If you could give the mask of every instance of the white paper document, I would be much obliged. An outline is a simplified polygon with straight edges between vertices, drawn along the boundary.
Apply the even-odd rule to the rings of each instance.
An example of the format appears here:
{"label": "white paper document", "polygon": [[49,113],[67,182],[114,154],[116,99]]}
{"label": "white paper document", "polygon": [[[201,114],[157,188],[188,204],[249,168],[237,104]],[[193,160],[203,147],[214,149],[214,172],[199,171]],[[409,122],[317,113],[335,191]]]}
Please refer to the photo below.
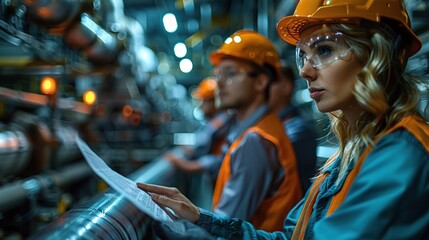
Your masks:
{"label": "white paper document", "polygon": [[84,141],[77,137],[76,142],[80,150],[90,166],[97,175],[105,181],[111,187],[118,192],[124,196],[141,210],[154,219],[165,222],[169,222],[173,221],[171,217],[158,205],[151,199],[150,195],[137,187],[135,182],[121,175],[110,168],[99,156],[94,153]]}

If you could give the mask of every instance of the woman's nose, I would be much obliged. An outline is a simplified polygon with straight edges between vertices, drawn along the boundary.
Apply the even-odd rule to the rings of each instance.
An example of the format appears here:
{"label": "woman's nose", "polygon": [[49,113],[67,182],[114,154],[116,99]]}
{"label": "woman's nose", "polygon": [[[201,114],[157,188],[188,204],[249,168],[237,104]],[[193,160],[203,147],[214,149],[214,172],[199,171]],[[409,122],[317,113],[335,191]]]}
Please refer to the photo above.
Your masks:
{"label": "woman's nose", "polygon": [[311,61],[306,61],[303,66],[299,73],[300,76],[305,79],[309,81],[313,81],[315,78],[316,72],[316,68],[312,65]]}

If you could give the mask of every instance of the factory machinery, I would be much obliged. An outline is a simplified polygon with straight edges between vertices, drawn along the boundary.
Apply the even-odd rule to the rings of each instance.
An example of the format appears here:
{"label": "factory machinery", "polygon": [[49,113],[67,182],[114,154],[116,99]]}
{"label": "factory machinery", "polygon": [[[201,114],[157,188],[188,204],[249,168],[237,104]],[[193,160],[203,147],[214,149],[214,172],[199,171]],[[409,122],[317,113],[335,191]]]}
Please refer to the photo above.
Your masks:
{"label": "factory machinery", "polygon": [[194,106],[183,94],[183,87],[171,81],[171,76],[158,76],[155,70],[157,63],[154,53],[144,45],[143,29],[137,21],[124,15],[123,2],[115,0],[60,0],[54,1],[2,0],[0,7],[0,217],[0,239],[81,239],[141,239],[150,235],[150,220],[122,196],[111,190],[95,175],[81,155],[74,141],[78,135],[91,146],[114,170],[135,180],[179,186],[183,191],[194,192],[186,182],[195,176],[184,176],[177,172],[160,156],[167,150],[172,149],[175,133],[195,131],[199,126],[192,114]]}
{"label": "factory machinery", "polygon": [[[177,134],[195,132],[199,125],[193,116],[195,105],[185,97],[186,91],[168,74],[159,75],[156,70],[158,63],[153,51],[145,46],[144,29],[137,21],[125,15],[122,0],[58,0],[54,1],[16,0],[0,0],[0,19],[0,239],[152,239],[151,220],[121,195],[111,189],[95,175],[81,155],[74,141],[75,137],[79,136],[116,171],[136,181],[176,186],[199,206],[209,208],[212,182],[205,175],[180,173],[161,157],[163,152],[176,151],[178,155],[181,148],[175,148],[175,139],[181,139]],[[411,71],[427,77],[429,72],[428,58],[429,54],[427,20],[427,9],[420,6],[428,1],[415,1],[421,3],[412,11],[417,31],[424,43],[421,52],[411,59],[408,66]],[[427,88],[422,87],[424,95],[422,101],[422,111],[429,120]],[[320,145],[318,156],[324,159],[332,153],[332,147]],[[405,1],[409,5],[413,5],[414,1]]]}

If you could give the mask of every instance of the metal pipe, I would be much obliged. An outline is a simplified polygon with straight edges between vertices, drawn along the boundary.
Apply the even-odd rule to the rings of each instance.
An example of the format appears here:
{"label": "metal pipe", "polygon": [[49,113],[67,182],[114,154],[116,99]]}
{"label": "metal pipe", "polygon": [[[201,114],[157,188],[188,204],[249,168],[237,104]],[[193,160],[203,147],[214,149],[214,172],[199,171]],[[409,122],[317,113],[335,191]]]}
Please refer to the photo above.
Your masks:
{"label": "metal pipe", "polygon": [[54,186],[62,188],[67,187],[73,184],[74,183],[93,175],[93,172],[86,162],[82,162],[80,163],[71,165],[67,165],[63,167],[58,171],[56,171],[52,173],[50,173],[50,176],[53,180]]}
{"label": "metal pipe", "polygon": [[[137,208],[122,195],[113,190],[110,190],[95,197],[88,202],[74,208],[64,214],[34,234],[29,239],[103,239],[152,239],[148,230],[151,223],[151,219]],[[188,198],[200,207],[208,209],[211,207],[212,181],[204,174],[189,174],[176,170],[168,161],[161,157],[159,157],[132,173],[127,177],[137,182],[142,182],[177,187],[183,192],[189,192]],[[178,155],[182,151],[179,147],[171,150]]]}
{"label": "metal pipe", "polygon": [[[93,199],[65,213],[58,219],[43,228],[29,239],[104,239],[142,239],[147,234],[146,230],[150,222],[148,217],[137,208],[122,195],[114,191],[110,190],[100,195],[93,198]],[[175,180],[176,173],[173,167],[166,161],[162,160],[156,160],[151,163],[141,168],[128,177],[134,180],[149,183],[171,185]]]}
{"label": "metal pipe", "polygon": [[51,27],[67,24],[75,18],[79,12],[80,8],[79,0],[66,0],[46,1],[22,0],[18,1],[26,7],[29,18],[36,22],[46,26]]}
{"label": "metal pipe", "polygon": [[89,14],[83,12],[80,17],[80,21],[75,22],[64,34],[64,41],[71,47],[77,49],[83,49],[89,46],[94,43],[97,37],[96,33],[93,26],[98,26]]}
{"label": "metal pipe", "polygon": [[102,0],[104,1],[100,1],[100,15],[103,27],[104,27],[110,31],[116,32],[120,30],[123,26],[120,25],[125,17],[124,10],[124,4],[122,0]]}
{"label": "metal pipe", "polygon": [[135,206],[117,193],[107,192],[69,211],[34,235],[28,239],[41,239],[45,240],[52,239],[101,239],[106,240],[110,239],[114,240],[119,239],[143,239],[145,222],[148,219]]}
{"label": "metal pipe", "polygon": [[60,168],[60,170],[38,175],[33,176],[29,178],[6,184],[0,187],[0,212],[8,210],[20,205],[28,199],[35,197],[45,188],[58,187],[65,187],[70,185],[92,175],[93,173],[87,163],[82,161],[82,162]]}
{"label": "metal pipe", "polygon": [[21,204],[27,199],[28,195],[28,190],[23,187],[23,183],[24,182],[20,181],[19,182],[15,182],[11,183],[5,185],[0,188],[0,212],[10,209]]}
{"label": "metal pipe", "polygon": [[32,150],[30,142],[23,130],[16,126],[4,129],[0,127],[0,178],[5,178],[19,173],[25,168],[28,163],[30,159],[30,154]]}
{"label": "metal pipe", "polygon": [[[121,47],[116,35],[110,33],[113,32],[118,32],[123,30],[123,26],[120,25],[123,21],[124,17],[123,0],[105,0],[103,1],[99,1],[95,6],[96,15],[100,15],[101,19],[101,27],[91,23],[92,27],[87,24],[86,25],[87,28],[95,33],[97,37],[90,47],[86,48],[84,51],[85,54],[90,61],[97,63],[109,63],[113,62],[116,58],[119,51]],[[85,25],[86,22],[90,22],[91,18],[87,17],[85,18],[88,20],[84,20],[85,16],[82,14],[81,24]],[[107,28],[107,31],[103,30]]]}
{"label": "metal pipe", "polygon": [[95,42],[89,47],[84,50],[85,54],[90,61],[97,63],[112,63],[116,58],[118,54],[120,49],[120,45],[115,35],[109,33],[103,30],[100,30],[100,34],[97,37]]}

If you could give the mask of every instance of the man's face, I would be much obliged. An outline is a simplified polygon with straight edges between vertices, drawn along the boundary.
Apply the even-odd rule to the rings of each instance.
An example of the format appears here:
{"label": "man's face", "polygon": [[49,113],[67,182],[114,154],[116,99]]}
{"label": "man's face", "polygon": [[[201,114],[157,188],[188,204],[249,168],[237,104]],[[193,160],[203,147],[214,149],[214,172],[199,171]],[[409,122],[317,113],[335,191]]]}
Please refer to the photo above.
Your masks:
{"label": "man's face", "polygon": [[235,59],[223,59],[219,64],[216,70],[216,74],[218,81],[218,90],[217,94],[219,99],[219,107],[225,109],[239,109],[245,107],[252,102],[257,92],[255,81],[255,69],[252,69],[252,65],[244,61],[239,60]]}

